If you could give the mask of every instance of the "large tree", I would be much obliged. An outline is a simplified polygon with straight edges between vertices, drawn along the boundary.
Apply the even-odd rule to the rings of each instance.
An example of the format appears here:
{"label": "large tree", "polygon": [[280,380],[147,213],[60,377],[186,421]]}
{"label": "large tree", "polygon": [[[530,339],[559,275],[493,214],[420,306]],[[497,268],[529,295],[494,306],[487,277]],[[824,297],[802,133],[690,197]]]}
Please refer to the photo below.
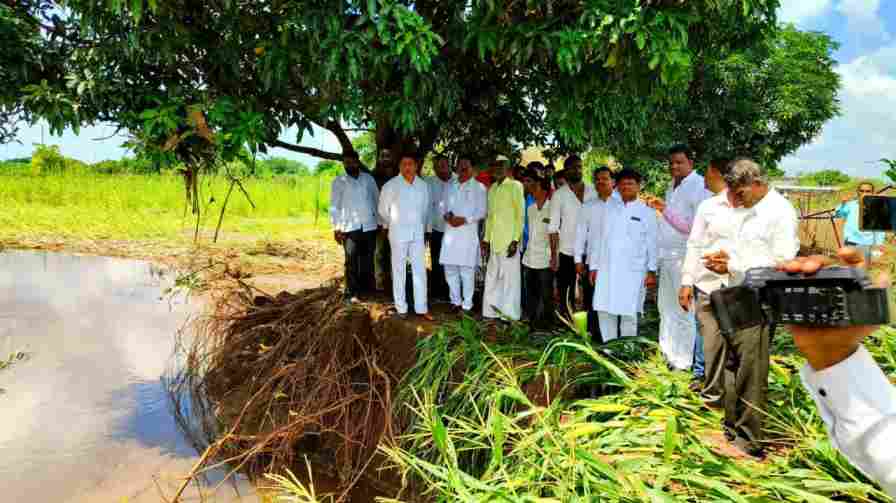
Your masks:
{"label": "large tree", "polygon": [[[563,150],[594,145],[650,146],[655,110],[666,109],[692,84],[699,55],[714,52],[723,54],[753,46],[773,31],[778,0],[535,0],[425,1],[373,0],[355,1],[223,0],[2,0],[11,14],[43,30],[42,41],[64,44],[64,77],[33,82],[21,91],[25,109],[47,119],[54,129],[107,120],[131,131],[143,145],[164,147],[162,151],[186,157],[214,142],[218,153],[234,157],[247,145],[251,152],[275,146],[332,160],[342,155],[296,144],[315,124],[334,133],[343,151],[352,149],[347,126],[373,130],[378,148],[411,149],[426,153],[439,146],[486,156],[516,144],[543,144]],[[295,143],[278,139],[289,126],[300,131]]]}

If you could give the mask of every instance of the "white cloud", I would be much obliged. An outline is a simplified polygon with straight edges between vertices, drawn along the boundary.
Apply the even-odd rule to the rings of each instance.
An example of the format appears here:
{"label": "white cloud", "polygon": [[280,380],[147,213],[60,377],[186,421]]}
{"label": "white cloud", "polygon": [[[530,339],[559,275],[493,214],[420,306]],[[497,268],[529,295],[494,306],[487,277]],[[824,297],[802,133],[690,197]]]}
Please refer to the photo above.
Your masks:
{"label": "white cloud", "polygon": [[832,168],[854,175],[869,176],[880,176],[883,166],[875,161],[881,158],[896,158],[896,44],[859,57],[837,68],[843,82],[840,95],[842,115],[825,126],[820,138],[782,161],[783,168],[790,173]]}
{"label": "white cloud", "polygon": [[794,23],[798,25],[813,18],[820,16],[827,12],[831,6],[832,0],[783,0],[778,11],[778,17],[780,21]]}
{"label": "white cloud", "polygon": [[881,4],[881,0],[840,0],[836,8],[837,12],[844,15],[846,18],[848,30],[854,34],[866,38],[879,38],[883,40],[889,40],[890,36],[886,30],[883,21],[878,12]]}

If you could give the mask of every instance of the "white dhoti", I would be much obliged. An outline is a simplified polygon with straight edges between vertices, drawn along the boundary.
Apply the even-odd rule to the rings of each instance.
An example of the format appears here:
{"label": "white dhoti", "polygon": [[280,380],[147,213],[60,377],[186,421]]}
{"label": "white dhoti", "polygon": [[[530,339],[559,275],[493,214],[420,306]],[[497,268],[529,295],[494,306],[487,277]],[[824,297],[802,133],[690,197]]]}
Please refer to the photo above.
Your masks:
{"label": "white dhoti", "polygon": [[402,241],[390,239],[393,292],[395,306],[399,314],[406,314],[408,310],[406,291],[406,265],[409,260],[411,265],[415,313],[420,314],[428,313],[427,296],[426,270],[424,258],[425,250],[424,240]]}
{"label": "white dhoti", "polygon": [[690,368],[693,362],[696,336],[696,321],[692,312],[683,311],[678,301],[678,293],[681,285],[682,269],[684,255],[676,257],[664,258],[659,261],[660,274],[657,301],[660,316],[659,343],[661,351],[671,366],[677,369],[682,370]]}
{"label": "white dhoti", "polygon": [[616,339],[622,337],[635,337],[637,334],[637,315],[632,316],[622,315],[616,315],[603,311],[598,311],[598,319],[601,336],[604,342]]}
{"label": "white dhoti", "polygon": [[475,284],[475,267],[471,266],[451,265],[444,265],[446,280],[449,286],[450,300],[453,305],[468,311],[472,309]]}
{"label": "white dhoti", "polygon": [[509,258],[503,253],[499,254],[491,252],[486,271],[485,286],[483,296],[483,318],[495,318],[502,316],[514,320],[519,320],[521,316],[521,265],[519,251]]}

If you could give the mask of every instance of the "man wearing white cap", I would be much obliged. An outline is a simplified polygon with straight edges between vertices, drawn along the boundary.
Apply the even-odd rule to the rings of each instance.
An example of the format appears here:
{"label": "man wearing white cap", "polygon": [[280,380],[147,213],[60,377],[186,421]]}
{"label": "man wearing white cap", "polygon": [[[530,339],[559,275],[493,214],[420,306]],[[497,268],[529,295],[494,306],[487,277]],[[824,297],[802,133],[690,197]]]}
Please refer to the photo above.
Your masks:
{"label": "man wearing white cap", "polygon": [[522,238],[524,207],[524,191],[521,183],[506,176],[507,162],[506,157],[499,157],[492,165],[493,182],[488,194],[488,210],[482,249],[483,255],[488,259],[483,297],[483,317],[492,319],[500,316],[514,320],[519,320],[521,316],[521,269],[519,245]]}

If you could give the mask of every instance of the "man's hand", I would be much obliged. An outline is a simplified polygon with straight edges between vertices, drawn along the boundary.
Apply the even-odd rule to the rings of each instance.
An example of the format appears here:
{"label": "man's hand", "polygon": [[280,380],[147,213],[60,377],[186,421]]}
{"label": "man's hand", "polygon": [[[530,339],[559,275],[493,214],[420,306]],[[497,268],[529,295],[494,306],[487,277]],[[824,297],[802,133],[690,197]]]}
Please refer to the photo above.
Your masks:
{"label": "man's hand", "polygon": [[550,259],[550,266],[549,266],[552,272],[557,272],[559,268],[559,264],[558,257],[555,255],[553,253]]}
{"label": "man's hand", "polygon": [[728,264],[730,257],[725,250],[721,250],[715,253],[709,254],[703,256],[705,267],[710,270],[718,274],[728,274]]}
{"label": "man's hand", "polygon": [[679,289],[678,296],[678,300],[680,305],[684,311],[688,312],[692,303],[693,299],[693,288],[689,286],[683,286]]}
{"label": "man's hand", "polygon": [[335,231],[334,232],[334,238],[337,243],[341,245],[344,244],[345,238],[345,234],[342,232],[337,230]]}
{"label": "man's hand", "polygon": [[584,275],[586,271],[585,265],[582,263],[576,263],[576,271],[578,275]]}
{"label": "man's hand", "polygon": [[596,285],[597,275],[597,271],[590,271],[589,275],[589,279],[592,286]]}
{"label": "man's hand", "polygon": [[[827,328],[794,325],[787,327],[794,337],[795,344],[801,353],[806,357],[809,364],[814,370],[819,371],[837,364],[848,358],[857,350],[864,339],[876,330],[877,326],[858,326]],[[786,272],[812,274],[833,262],[830,258],[822,256],[813,256],[809,257],[800,257],[791,261],[778,265],[778,269]],[[837,252],[841,264],[850,267],[864,267],[864,254],[856,248],[844,247]],[[878,286],[884,288],[889,286],[889,279],[885,274],[876,281]]]}
{"label": "man's hand", "polygon": [[512,257],[516,254],[518,247],[518,242],[516,241],[512,241],[508,247],[507,254],[507,258],[511,258]]}
{"label": "man's hand", "polygon": [[656,272],[649,271],[645,279],[644,284],[646,288],[650,289],[656,287],[657,283]]}
{"label": "man's hand", "polygon": [[450,222],[449,220],[449,224],[453,227],[459,227],[465,225],[467,222],[465,217],[456,216],[452,216]]}
{"label": "man's hand", "polygon": [[665,210],[666,206],[665,202],[661,199],[657,197],[653,197],[648,200],[648,206],[657,211],[661,213]]}

